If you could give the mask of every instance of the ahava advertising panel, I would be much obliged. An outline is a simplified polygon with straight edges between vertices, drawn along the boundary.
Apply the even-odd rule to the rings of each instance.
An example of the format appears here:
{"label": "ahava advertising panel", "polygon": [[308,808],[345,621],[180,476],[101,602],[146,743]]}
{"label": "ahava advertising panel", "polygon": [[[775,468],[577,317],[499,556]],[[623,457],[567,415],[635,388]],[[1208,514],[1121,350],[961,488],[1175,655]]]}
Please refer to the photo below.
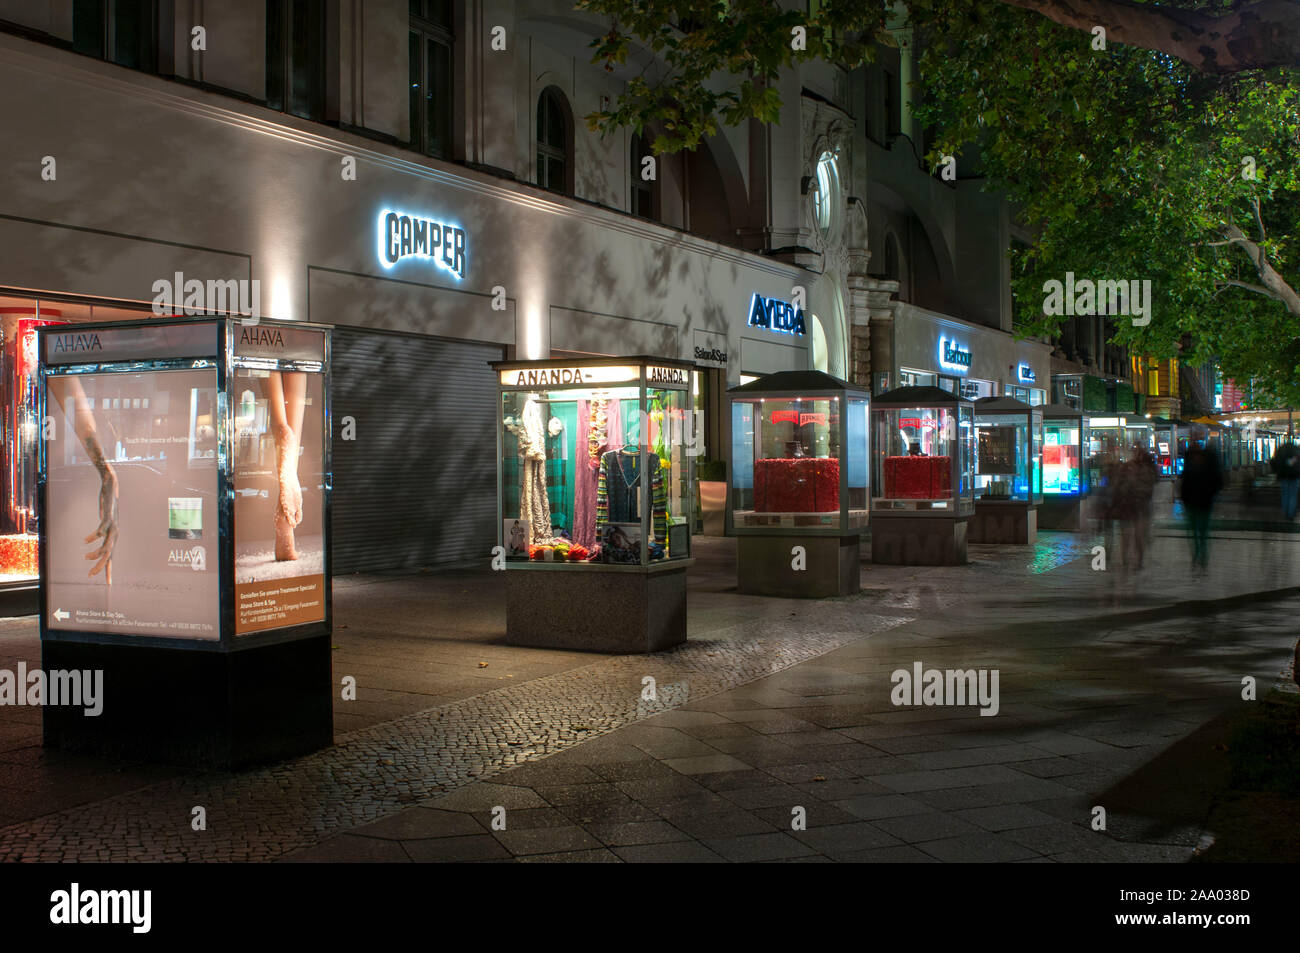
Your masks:
{"label": "ahava advertising panel", "polygon": [[[325,621],[324,532],[324,405],[321,373],[236,367],[231,381],[230,396],[234,427],[233,485],[234,489],[236,635]],[[262,340],[246,344],[245,350],[274,348],[274,341]],[[264,335],[268,329],[242,328],[238,332]]]}
{"label": "ahava advertising panel", "polygon": [[89,374],[47,377],[47,480],[45,525],[47,576],[47,623],[48,629],[210,640],[219,639],[217,393],[215,368]]}

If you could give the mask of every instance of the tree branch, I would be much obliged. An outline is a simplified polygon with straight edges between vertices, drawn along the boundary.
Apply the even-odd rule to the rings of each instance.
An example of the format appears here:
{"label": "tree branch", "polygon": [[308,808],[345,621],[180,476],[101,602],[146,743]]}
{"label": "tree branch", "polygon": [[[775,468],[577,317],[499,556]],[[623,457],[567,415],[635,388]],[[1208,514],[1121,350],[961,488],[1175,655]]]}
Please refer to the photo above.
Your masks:
{"label": "tree branch", "polygon": [[1000,0],[1007,4],[1033,11],[1061,25],[1089,32],[1097,25],[1105,27],[1107,40],[1172,55],[1204,73],[1223,74],[1281,66],[1300,67],[1300,4],[1294,0],[1259,0],[1241,5],[1219,17],[1204,12],[1122,0]]}
{"label": "tree branch", "polygon": [[[1300,316],[1300,295],[1267,260],[1260,246],[1246,237],[1235,224],[1229,223],[1222,228],[1229,241],[1241,247],[1250,258],[1260,278],[1262,284],[1271,296],[1284,303],[1290,313]],[[1254,286],[1238,285],[1252,290],[1256,290]],[[1235,281],[1227,284],[1239,285]]]}

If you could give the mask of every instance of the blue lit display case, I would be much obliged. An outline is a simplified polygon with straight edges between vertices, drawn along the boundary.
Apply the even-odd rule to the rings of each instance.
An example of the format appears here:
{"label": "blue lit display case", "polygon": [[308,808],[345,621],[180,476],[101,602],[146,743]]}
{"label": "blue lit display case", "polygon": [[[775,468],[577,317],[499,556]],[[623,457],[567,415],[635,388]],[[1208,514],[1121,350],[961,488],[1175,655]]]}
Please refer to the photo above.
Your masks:
{"label": "blue lit display case", "polygon": [[1082,501],[1089,491],[1088,471],[1084,464],[1084,453],[1088,443],[1089,418],[1079,410],[1063,404],[1043,405],[1043,500],[1039,507],[1038,522],[1041,529],[1077,531],[1082,528]]}
{"label": "blue lit display case", "polygon": [[974,422],[976,435],[975,486],[975,513],[970,525],[969,538],[971,542],[1025,544],[1034,542],[1037,530],[1037,509],[1043,498],[1042,480],[1043,412],[1041,405],[1035,406],[1011,397],[986,397],[975,402]]}

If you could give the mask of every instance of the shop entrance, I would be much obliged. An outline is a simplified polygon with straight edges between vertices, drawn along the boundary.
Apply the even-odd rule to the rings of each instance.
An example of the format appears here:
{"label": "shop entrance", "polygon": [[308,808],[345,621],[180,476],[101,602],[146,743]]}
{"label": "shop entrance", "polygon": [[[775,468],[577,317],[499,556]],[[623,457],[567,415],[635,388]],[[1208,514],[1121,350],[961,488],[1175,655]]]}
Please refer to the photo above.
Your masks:
{"label": "shop entrance", "polygon": [[496,380],[487,362],[504,358],[502,346],[336,325],[332,335],[333,453],[332,560],[335,574],[446,565],[487,556],[496,535]]}

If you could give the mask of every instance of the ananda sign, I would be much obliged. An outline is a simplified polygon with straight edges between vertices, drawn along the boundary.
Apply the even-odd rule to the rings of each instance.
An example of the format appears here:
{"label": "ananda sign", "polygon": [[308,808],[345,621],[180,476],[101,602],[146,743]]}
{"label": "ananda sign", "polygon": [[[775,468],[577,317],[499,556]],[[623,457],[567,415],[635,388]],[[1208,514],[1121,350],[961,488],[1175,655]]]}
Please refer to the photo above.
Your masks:
{"label": "ananda sign", "polygon": [[[619,383],[639,384],[642,369],[637,365],[600,365],[588,367],[539,367],[504,370],[500,372],[500,383],[507,387],[553,387],[615,384]],[[689,372],[682,368],[658,366],[646,366],[647,383],[685,386],[689,384]]]}
{"label": "ananda sign", "polygon": [[459,279],[465,276],[466,234],[464,229],[431,219],[389,209],[379,211],[377,226],[379,263],[388,270],[407,258],[430,260],[438,267],[453,274]]}
{"label": "ananda sign", "polygon": [[752,327],[759,327],[777,333],[786,333],[801,336],[806,335],[806,328],[804,311],[789,303],[755,294],[752,299],[748,323]]}

